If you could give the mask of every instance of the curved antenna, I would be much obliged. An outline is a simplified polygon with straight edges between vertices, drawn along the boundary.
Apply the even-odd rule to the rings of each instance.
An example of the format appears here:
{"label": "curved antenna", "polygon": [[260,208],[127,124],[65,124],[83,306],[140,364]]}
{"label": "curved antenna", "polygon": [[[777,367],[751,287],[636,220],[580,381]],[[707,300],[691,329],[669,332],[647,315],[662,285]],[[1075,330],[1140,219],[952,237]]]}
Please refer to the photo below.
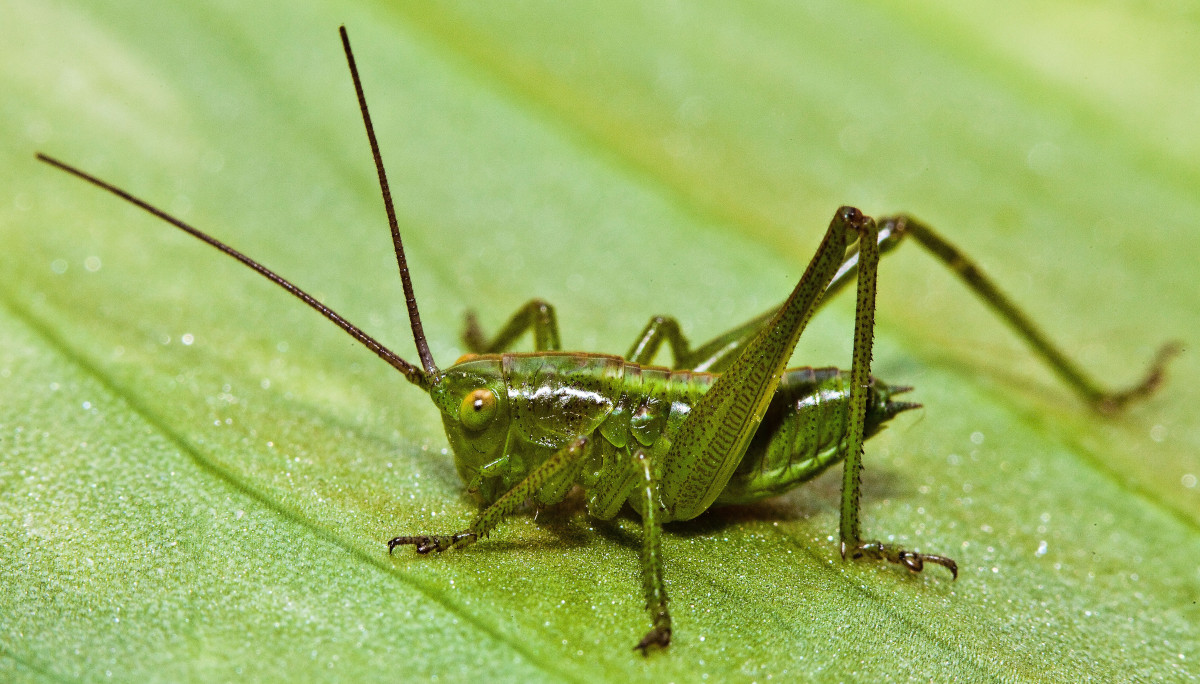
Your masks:
{"label": "curved antenna", "polygon": [[326,317],[403,374],[411,382],[428,391],[432,384],[430,375],[399,357],[376,340],[298,287],[256,261],[179,219],[129,193],[59,160],[39,152],[36,158],[104,190],[144,210],[236,259],[278,285]]}
{"label": "curved antenna", "polygon": [[346,29],[344,25],[339,27],[339,31],[354,85],[377,172],[378,178],[391,232],[414,340],[426,375],[435,379],[439,374],[424,334],[404,252],[395,211],[383,163]]}

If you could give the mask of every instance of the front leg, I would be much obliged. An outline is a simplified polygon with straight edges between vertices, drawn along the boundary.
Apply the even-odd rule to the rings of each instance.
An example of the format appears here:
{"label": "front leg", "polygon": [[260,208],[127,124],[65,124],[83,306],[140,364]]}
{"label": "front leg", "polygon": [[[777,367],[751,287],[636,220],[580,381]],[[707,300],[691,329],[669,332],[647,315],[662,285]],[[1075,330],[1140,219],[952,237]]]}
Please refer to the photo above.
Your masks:
{"label": "front leg", "polygon": [[866,222],[860,229],[857,303],[846,444],[841,507],[840,547],[843,558],[883,560],[902,565],[915,572],[920,572],[926,562],[943,565],[957,578],[957,564],[947,557],[914,552],[876,541],[864,541],[861,537],[859,514],[862,461],[867,402],[871,380],[870,369],[872,353],[877,273],[880,253],[877,241],[877,228],[873,222]]}
{"label": "front leg", "polygon": [[530,498],[549,481],[577,472],[583,463],[589,441],[587,437],[580,437],[553,454],[544,462],[535,468],[520,482],[481,512],[465,530],[450,535],[427,535],[397,536],[388,542],[389,555],[397,546],[414,545],[418,553],[440,552],[455,548],[461,548],[474,543],[491,532],[500,522]]}

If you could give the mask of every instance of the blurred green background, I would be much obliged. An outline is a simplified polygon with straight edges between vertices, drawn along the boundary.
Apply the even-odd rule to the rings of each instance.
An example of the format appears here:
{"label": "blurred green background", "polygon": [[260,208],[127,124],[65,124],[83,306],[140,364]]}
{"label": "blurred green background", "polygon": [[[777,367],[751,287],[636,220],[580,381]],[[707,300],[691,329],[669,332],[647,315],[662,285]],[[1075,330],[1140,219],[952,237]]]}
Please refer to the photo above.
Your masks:
{"label": "blurred green background", "polygon": [[[242,3],[12,2],[0,6],[0,677],[9,681],[474,678],[577,680],[1181,680],[1200,675],[1200,419],[1196,418],[1200,234],[1199,11],[1192,3],[1040,2],[789,3]],[[386,159],[433,354],[445,366],[463,351],[457,337],[467,308],[492,329],[533,295],[557,304],[566,348],[622,353],[652,314],[676,314],[694,340],[707,338],[780,301],[795,283],[837,205],[854,204],[872,215],[911,211],[972,254],[1080,362],[1114,387],[1136,380],[1160,343],[1179,339],[1185,348],[1161,393],[1114,419],[1090,413],[936,262],[910,245],[883,262],[875,374],[916,388],[925,407],[867,444],[866,533],[957,558],[961,579],[840,562],[835,548],[837,473],[764,505],[718,510],[669,530],[663,551],[677,634],[671,648],[644,661],[629,650],[647,627],[639,588],[637,519],[596,524],[577,505],[516,516],[483,544],[438,558],[388,557],[383,543],[394,534],[456,531],[474,515],[429,400],[331,325],[232,261],[32,158],[36,150],[63,157],[185,217],[284,274],[412,360],[414,356],[376,184],[335,28],[349,26]],[[801,342],[795,364],[847,364],[854,302],[845,296],[826,309]]]}

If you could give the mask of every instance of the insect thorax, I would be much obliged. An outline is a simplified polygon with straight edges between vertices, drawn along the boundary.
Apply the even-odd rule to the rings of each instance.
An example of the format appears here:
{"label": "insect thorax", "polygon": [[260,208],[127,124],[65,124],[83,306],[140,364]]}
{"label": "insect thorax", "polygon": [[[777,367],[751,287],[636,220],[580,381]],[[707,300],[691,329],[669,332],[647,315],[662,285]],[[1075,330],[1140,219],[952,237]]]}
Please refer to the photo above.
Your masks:
{"label": "insect thorax", "polygon": [[[440,407],[460,476],[490,502],[521,480],[532,468],[578,437],[589,437],[622,450],[653,446],[670,426],[682,420],[716,376],[635,364],[614,355],[553,353],[481,355],[449,368],[433,392],[435,403]],[[480,387],[493,387],[500,396],[500,409],[493,423],[482,430],[471,430],[464,426],[461,414],[463,398]],[[584,467],[581,484],[587,484],[589,469]]]}

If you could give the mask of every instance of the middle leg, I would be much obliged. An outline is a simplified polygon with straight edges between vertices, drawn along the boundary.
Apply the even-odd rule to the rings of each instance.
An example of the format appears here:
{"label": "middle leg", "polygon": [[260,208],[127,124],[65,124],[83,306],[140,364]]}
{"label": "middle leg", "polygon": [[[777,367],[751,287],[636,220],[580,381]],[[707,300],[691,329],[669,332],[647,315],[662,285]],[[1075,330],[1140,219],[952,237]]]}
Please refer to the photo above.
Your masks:
{"label": "middle leg", "polygon": [[663,563],[661,549],[662,524],[660,519],[661,505],[657,478],[654,473],[653,465],[645,450],[640,449],[634,454],[635,465],[639,477],[637,496],[643,524],[643,546],[640,560],[646,606],[651,618],[652,628],[634,648],[645,654],[652,648],[669,646],[672,632],[671,620],[667,606],[668,602],[663,576]]}
{"label": "middle leg", "polygon": [[555,312],[552,305],[542,299],[533,299],[520,308],[491,340],[484,334],[473,311],[467,311],[462,340],[471,353],[480,354],[505,352],[526,330],[532,330],[534,338],[534,351],[560,351],[561,345]]}

